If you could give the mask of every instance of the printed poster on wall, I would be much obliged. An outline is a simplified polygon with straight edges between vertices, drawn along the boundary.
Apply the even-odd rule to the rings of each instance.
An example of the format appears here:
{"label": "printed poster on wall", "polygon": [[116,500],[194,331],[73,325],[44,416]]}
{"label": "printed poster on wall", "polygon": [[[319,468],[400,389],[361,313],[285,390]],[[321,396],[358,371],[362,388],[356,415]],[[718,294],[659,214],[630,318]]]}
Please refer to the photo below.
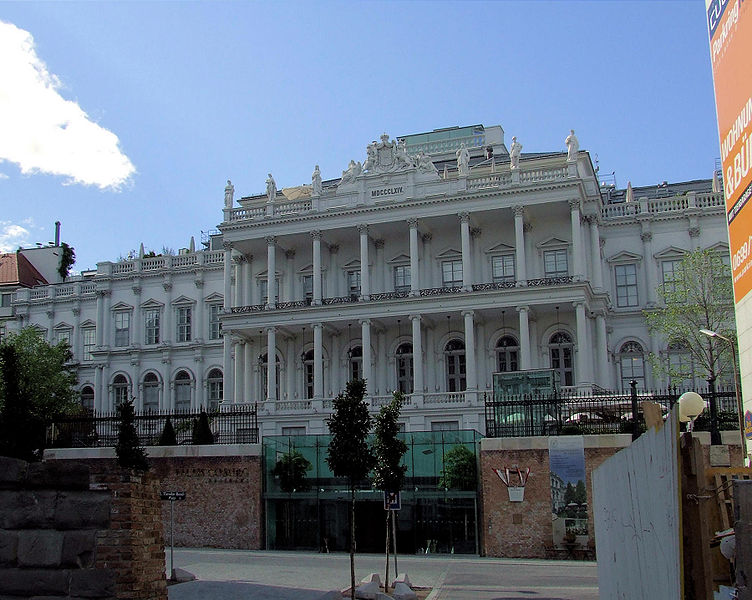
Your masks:
{"label": "printed poster on wall", "polygon": [[585,541],[588,535],[586,478],[583,436],[549,436],[549,461],[553,523],[553,540],[556,545],[561,545],[565,542]]}

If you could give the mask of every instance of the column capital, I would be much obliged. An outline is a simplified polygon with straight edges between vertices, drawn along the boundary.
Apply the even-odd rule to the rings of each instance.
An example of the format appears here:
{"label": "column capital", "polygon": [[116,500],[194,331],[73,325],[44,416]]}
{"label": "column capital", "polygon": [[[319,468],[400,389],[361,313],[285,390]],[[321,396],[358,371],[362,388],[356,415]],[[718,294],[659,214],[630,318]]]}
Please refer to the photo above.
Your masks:
{"label": "column capital", "polygon": [[371,319],[360,319],[359,322],[360,325],[371,325]]}
{"label": "column capital", "polygon": [[530,307],[526,305],[521,305],[523,306],[517,306],[516,308],[517,312],[524,312],[529,313],[530,309]]}
{"label": "column capital", "polygon": [[572,306],[576,309],[583,306],[583,310],[586,306],[586,302],[583,300],[577,300],[572,302]]}
{"label": "column capital", "polygon": [[234,263],[239,264],[246,262],[246,256],[241,253],[237,253],[232,256],[232,259]]}
{"label": "column capital", "polygon": [[689,236],[692,238],[699,237],[701,231],[699,226],[695,227],[690,227],[688,230]]}
{"label": "column capital", "polygon": [[458,213],[461,223],[465,223],[469,224],[470,222],[470,216],[469,212],[465,211]]}
{"label": "column capital", "polygon": [[362,223],[357,225],[358,232],[362,235],[367,235],[368,233],[368,225],[364,223]]}
{"label": "column capital", "polygon": [[471,237],[479,237],[482,233],[482,229],[479,227],[471,227],[470,229],[470,233]]}
{"label": "column capital", "polygon": [[516,205],[511,208],[516,218],[522,218],[524,215],[525,207],[522,205]]}
{"label": "column capital", "polygon": [[323,327],[323,323],[319,322],[314,322],[316,323],[312,323],[311,326],[314,329],[322,329]]}
{"label": "column capital", "polygon": [[311,236],[313,240],[321,240],[321,231],[319,230],[312,230],[310,233]]}
{"label": "column capital", "polygon": [[374,247],[378,250],[383,249],[385,244],[385,240],[383,239],[376,239],[378,240],[374,240]]}
{"label": "column capital", "polygon": [[268,246],[274,246],[276,243],[276,236],[270,235],[269,236],[265,236],[265,240]]}
{"label": "column capital", "polygon": [[640,233],[640,238],[642,242],[648,242],[652,241],[652,232],[647,231]]}
{"label": "column capital", "polygon": [[233,248],[233,243],[229,241],[223,241],[222,244],[224,250],[227,251],[231,251]]}
{"label": "column capital", "polygon": [[293,248],[285,250],[285,257],[288,259],[292,259],[294,258],[296,254],[296,250]]}
{"label": "column capital", "polygon": [[570,199],[568,200],[568,204],[570,208],[570,211],[574,211],[575,209],[579,210],[580,208],[580,202],[579,198],[575,199]]}
{"label": "column capital", "polygon": [[422,315],[418,314],[412,314],[408,315],[408,317],[409,320],[414,321],[416,320],[420,322],[422,319]]}
{"label": "column capital", "polygon": [[337,254],[340,248],[340,245],[335,243],[336,244],[331,244],[328,246],[330,254]]}
{"label": "column capital", "polygon": [[531,231],[532,231],[533,227],[531,223],[527,222],[526,222],[524,223],[523,224],[523,232],[528,233]]}
{"label": "column capital", "polygon": [[465,311],[461,311],[461,316],[464,317],[470,316],[472,319],[474,316],[474,311],[472,310],[463,310]]}
{"label": "column capital", "polygon": [[417,229],[418,225],[418,219],[416,218],[408,218],[406,221],[410,228],[413,229]]}
{"label": "column capital", "polygon": [[429,242],[432,240],[432,236],[433,237],[431,232],[427,232],[422,234],[422,240],[424,243]]}
{"label": "column capital", "polygon": [[167,292],[171,290],[173,286],[174,285],[170,282],[163,282],[162,286],[165,292]]}
{"label": "column capital", "polygon": [[591,215],[586,215],[583,217],[586,222],[592,227],[598,225],[598,215],[594,214],[589,214]]}
{"label": "column capital", "polygon": [[270,333],[276,333],[277,329],[277,327],[275,326],[268,326],[264,328],[264,329],[267,334]]}

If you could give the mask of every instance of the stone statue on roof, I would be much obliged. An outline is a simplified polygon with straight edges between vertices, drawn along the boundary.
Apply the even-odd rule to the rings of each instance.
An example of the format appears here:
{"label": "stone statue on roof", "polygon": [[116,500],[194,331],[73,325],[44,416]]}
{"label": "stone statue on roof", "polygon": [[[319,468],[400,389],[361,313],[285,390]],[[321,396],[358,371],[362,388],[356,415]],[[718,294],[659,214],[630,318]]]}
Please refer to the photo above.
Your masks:
{"label": "stone statue on roof", "polygon": [[510,159],[511,163],[510,168],[513,169],[518,169],[521,151],[523,146],[517,140],[516,136],[513,136],[511,145],[510,150]]}
{"label": "stone statue on roof", "polygon": [[320,195],[322,192],[322,179],[319,167],[319,165],[315,165],[314,171],[312,175],[312,195]]}
{"label": "stone statue on roof", "polygon": [[433,163],[428,155],[420,151],[417,156],[417,169],[419,173],[437,174],[438,176],[438,171],[436,167]]}
{"label": "stone statue on roof", "polygon": [[377,164],[377,152],[376,148],[378,142],[374,141],[367,145],[367,158],[363,165],[363,171],[369,171],[375,168]]}
{"label": "stone statue on roof", "polygon": [[224,200],[225,204],[225,208],[232,208],[233,204],[234,196],[234,187],[228,178],[227,183],[225,190]]}
{"label": "stone statue on roof", "polygon": [[572,162],[576,161],[579,148],[579,143],[577,138],[573,129],[571,129],[569,134],[565,140],[565,144],[567,147],[567,161]]}
{"label": "stone statue on roof", "polygon": [[276,183],[271,173],[268,173],[268,178],[266,181],[266,190],[268,202],[274,202],[276,197],[277,191]]}
{"label": "stone statue on roof", "polygon": [[412,159],[407,152],[406,143],[404,139],[398,141],[395,152],[395,165],[397,169],[411,167],[415,166]]}
{"label": "stone statue on roof", "polygon": [[457,162],[458,172],[460,177],[466,177],[469,173],[469,163],[470,157],[469,152],[466,147],[464,142],[460,145],[460,149],[456,151]]}
{"label": "stone statue on roof", "polygon": [[349,164],[347,169],[343,171],[341,180],[340,185],[348,183],[354,183],[356,177],[362,174],[362,167],[361,163],[351,160]]}

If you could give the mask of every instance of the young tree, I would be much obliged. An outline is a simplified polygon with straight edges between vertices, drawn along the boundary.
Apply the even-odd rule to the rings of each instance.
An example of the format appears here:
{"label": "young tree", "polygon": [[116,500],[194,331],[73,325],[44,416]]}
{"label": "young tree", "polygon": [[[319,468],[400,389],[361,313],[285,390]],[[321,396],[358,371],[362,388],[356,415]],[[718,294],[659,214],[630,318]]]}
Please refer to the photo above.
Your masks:
{"label": "young tree", "polygon": [[27,386],[20,368],[16,349],[10,345],[1,345],[0,350],[0,377],[2,381],[2,395],[4,401],[0,410],[0,456],[5,456],[17,458],[28,461],[38,460],[37,450],[43,446],[44,438],[44,422],[33,414],[29,400],[23,397],[21,390]]}
{"label": "young tree", "polygon": [[[730,352],[727,343],[717,338],[709,337],[701,333],[701,329],[713,331],[735,340],[736,336],[731,273],[729,267],[724,264],[719,254],[711,250],[698,250],[685,254],[671,278],[656,289],[663,306],[644,312],[649,330],[662,335],[669,344],[679,344],[712,379],[732,370]],[[650,359],[657,371],[671,376],[686,377],[687,373],[672,372],[676,369],[652,353]]]}
{"label": "young tree", "polygon": [[58,267],[58,273],[64,281],[68,277],[71,268],[75,262],[75,252],[73,248],[64,242],[61,245],[62,250]]}
{"label": "young tree", "polygon": [[118,465],[123,468],[141,471],[147,471],[149,467],[144,448],[141,447],[139,437],[134,424],[134,408],[132,400],[130,399],[118,405],[117,410],[119,419],[118,434],[118,440],[115,448]]}
{"label": "young tree", "polygon": [[[407,466],[401,464],[403,456],[407,450],[407,444],[398,437],[399,429],[398,421],[403,401],[402,393],[395,391],[392,400],[381,408],[375,419],[373,452],[375,460],[373,484],[376,488],[385,492],[398,493],[403,487]],[[386,544],[385,593],[388,593],[389,578],[390,516],[394,526],[394,511],[388,510],[386,514]]]}
{"label": "young tree", "polygon": [[214,443],[214,437],[209,424],[208,414],[202,409],[198,419],[193,421],[192,438],[192,444],[197,445],[209,445]]}
{"label": "young tree", "polygon": [[333,412],[327,422],[331,436],[326,461],[335,476],[346,478],[351,498],[350,525],[350,559],[351,581],[351,599],[355,600],[355,489],[358,483],[366,477],[374,464],[373,454],[367,442],[367,438],[371,425],[371,420],[365,399],[365,380],[350,380],[344,394],[339,394],[333,401]]}
{"label": "young tree", "polygon": [[158,442],[158,446],[172,446],[177,445],[176,433],[173,425],[169,416],[168,416],[165,423],[163,430]]}
{"label": "young tree", "polygon": [[310,484],[306,476],[307,472],[312,469],[312,465],[310,461],[304,457],[302,453],[291,447],[276,463],[272,471],[272,475],[279,480],[281,490],[289,495],[286,507],[285,530],[286,536],[288,540],[292,539],[294,531],[293,527],[295,519],[293,512],[292,495],[296,491],[301,492],[310,489]]}
{"label": "young tree", "polygon": [[439,482],[439,486],[446,489],[456,489],[466,491],[472,491],[477,489],[477,467],[475,454],[464,445],[456,445],[445,453],[443,469],[440,475]]}

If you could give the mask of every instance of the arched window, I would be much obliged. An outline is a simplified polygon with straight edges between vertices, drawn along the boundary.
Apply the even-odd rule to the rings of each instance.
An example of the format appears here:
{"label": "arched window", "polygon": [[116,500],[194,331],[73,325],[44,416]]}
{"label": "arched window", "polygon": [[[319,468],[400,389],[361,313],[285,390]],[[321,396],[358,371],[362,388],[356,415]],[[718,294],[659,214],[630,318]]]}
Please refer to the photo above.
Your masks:
{"label": "arched window", "polygon": [[350,381],[363,378],[363,352],[361,346],[354,346],[348,352],[348,381]]}
{"label": "arched window", "polygon": [[413,374],[413,348],[411,343],[402,343],[397,347],[396,354],[397,390],[405,394],[410,394],[414,391]]}
{"label": "arched window", "polygon": [[518,357],[519,351],[519,346],[517,340],[510,336],[503,336],[498,341],[496,345],[497,367],[498,372],[518,371],[519,367]]}
{"label": "arched window", "polygon": [[314,351],[311,349],[303,354],[304,379],[305,395],[305,399],[312,399],[314,396]]}
{"label": "arched window", "polygon": [[551,368],[559,373],[559,384],[563,386],[570,386],[574,384],[573,371],[573,345],[572,340],[568,334],[564,332],[556,332],[551,337],[549,341],[549,348]]}
{"label": "arched window", "polygon": [[456,339],[452,339],[446,345],[444,351],[445,356],[447,389],[448,392],[457,392],[466,390],[466,366],[465,345],[463,341]]}
{"label": "arched window", "polygon": [[[266,353],[261,356],[262,381],[263,399],[264,401],[268,396],[268,354]],[[275,368],[276,366],[276,383],[274,395],[272,399],[276,401],[279,400],[280,394],[280,366],[279,357],[275,356],[276,360]]]}
{"label": "arched window", "polygon": [[115,407],[127,401],[129,396],[129,386],[127,378],[123,375],[119,373],[113,380],[112,386],[114,403]]}
{"label": "arched window", "polygon": [[694,387],[695,377],[695,368],[694,361],[688,347],[684,341],[676,341],[669,344],[667,350],[667,357],[669,381],[670,386],[682,389],[690,389]]}
{"label": "arched window", "polygon": [[618,357],[621,370],[621,386],[623,390],[630,390],[630,381],[635,380],[638,388],[645,389],[644,355],[642,346],[638,342],[632,341],[622,344]]}
{"label": "arched window", "polygon": [[175,411],[189,411],[191,407],[191,376],[187,371],[181,370],[176,374],[174,383],[175,395]]}
{"label": "arched window", "polygon": [[160,384],[158,376],[155,373],[151,372],[144,375],[142,390],[143,388],[143,411],[157,411],[159,408],[159,400]]}
{"label": "arched window", "polygon": [[223,400],[223,374],[221,370],[215,368],[210,371],[207,378],[208,402],[208,407],[211,412],[218,409],[219,405]]}
{"label": "arched window", "polygon": [[95,396],[94,389],[90,386],[85,386],[81,391],[81,404],[84,409],[90,412],[94,412],[94,404]]}

